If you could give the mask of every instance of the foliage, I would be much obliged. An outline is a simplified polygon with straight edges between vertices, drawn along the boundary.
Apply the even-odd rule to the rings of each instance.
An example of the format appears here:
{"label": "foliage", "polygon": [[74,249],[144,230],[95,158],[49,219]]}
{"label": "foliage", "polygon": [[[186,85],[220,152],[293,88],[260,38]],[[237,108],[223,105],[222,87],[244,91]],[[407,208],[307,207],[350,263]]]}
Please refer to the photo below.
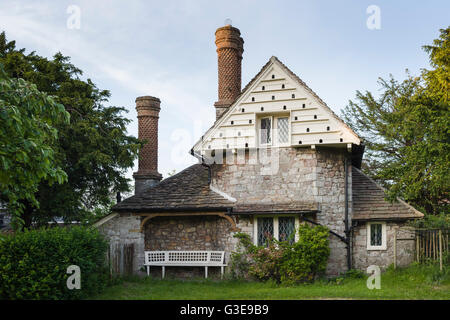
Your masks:
{"label": "foliage", "polygon": [[[50,229],[44,229],[20,232],[14,235],[4,237],[0,242],[0,299],[78,299],[101,292],[108,280],[108,271],[105,265],[105,256],[108,244],[96,229],[80,227],[64,228],[55,227]],[[66,273],[69,265],[78,265],[81,270],[81,289],[69,290],[66,285],[67,278],[71,275]]]}
{"label": "foliage", "polygon": [[391,77],[388,81],[380,78],[381,94],[377,99],[369,92],[363,93],[357,91],[355,101],[349,101],[349,105],[343,110],[343,119],[362,137],[367,148],[364,171],[388,188],[388,196],[391,200],[401,197],[423,211],[429,214],[448,213],[448,203],[450,184],[450,172],[448,164],[450,163],[450,106],[449,99],[450,77],[450,27],[440,31],[440,37],[430,46],[423,47],[429,53],[432,70],[423,70],[420,77],[409,76],[403,81],[397,81]]}
{"label": "foliage", "polygon": [[287,241],[277,241],[271,238],[268,242],[267,247],[257,246],[253,245],[248,235],[241,233],[235,235],[239,240],[239,247],[238,252],[232,254],[232,274],[238,278],[244,278],[253,277],[259,280],[273,280],[279,283],[295,283],[305,281],[310,281],[325,271],[330,250],[328,238],[329,232],[327,228],[323,226],[316,226],[312,227],[304,223],[297,229],[299,240],[291,244]]}
{"label": "foliage", "polygon": [[423,218],[425,219],[410,221],[409,224],[417,228],[434,229],[439,229],[446,230],[450,229],[450,215],[443,213],[442,213],[438,215],[428,215]]}
{"label": "foliage", "polygon": [[65,122],[54,123],[59,136],[54,146],[54,159],[67,175],[67,181],[61,185],[50,185],[48,179],[43,179],[35,195],[40,207],[25,202],[24,219],[28,227],[32,221],[44,225],[57,217],[79,221],[89,219],[89,215],[96,207],[107,207],[111,204],[116,193],[130,190],[129,181],[124,174],[128,168],[132,168],[142,143],[136,138],[126,135],[126,127],[130,121],[121,115],[127,110],[123,107],[105,106],[110,96],[109,90],[100,90],[89,78],[85,81],[81,79],[82,71],[70,63],[69,58],[57,52],[51,60],[33,53],[26,54],[24,49],[17,49],[14,41],[7,41],[4,31],[0,36],[0,63],[4,64],[5,70],[10,77],[24,79],[36,85],[37,89],[53,96],[56,103],[62,104],[70,115],[70,126]]}
{"label": "foliage", "polygon": [[60,184],[67,181],[67,176],[57,163],[54,149],[54,145],[58,137],[55,126],[58,121],[65,124],[69,123],[69,114],[64,110],[64,106],[56,102],[54,97],[48,95],[38,90],[36,86],[22,79],[13,79],[9,78],[0,63],[0,199],[6,202],[12,215],[12,224],[17,229],[23,224],[21,217],[24,207],[23,202],[25,201],[38,208],[39,202],[35,195],[41,181],[45,181],[51,185],[55,182]]}

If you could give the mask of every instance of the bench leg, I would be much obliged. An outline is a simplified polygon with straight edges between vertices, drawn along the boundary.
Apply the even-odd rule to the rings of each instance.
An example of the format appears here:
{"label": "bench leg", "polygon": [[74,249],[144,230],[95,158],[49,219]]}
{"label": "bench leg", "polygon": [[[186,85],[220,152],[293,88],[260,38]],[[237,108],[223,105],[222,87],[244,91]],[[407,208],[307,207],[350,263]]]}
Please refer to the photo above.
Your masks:
{"label": "bench leg", "polygon": [[222,265],[221,267],[221,279],[223,279],[224,272],[224,268]]}
{"label": "bench leg", "polygon": [[165,277],[165,266],[162,266],[162,279],[166,278]]}
{"label": "bench leg", "polygon": [[205,266],[205,278],[209,277],[208,276],[208,268],[209,267]]}
{"label": "bench leg", "polygon": [[150,274],[150,266],[146,266],[147,272],[147,276],[151,275]]}

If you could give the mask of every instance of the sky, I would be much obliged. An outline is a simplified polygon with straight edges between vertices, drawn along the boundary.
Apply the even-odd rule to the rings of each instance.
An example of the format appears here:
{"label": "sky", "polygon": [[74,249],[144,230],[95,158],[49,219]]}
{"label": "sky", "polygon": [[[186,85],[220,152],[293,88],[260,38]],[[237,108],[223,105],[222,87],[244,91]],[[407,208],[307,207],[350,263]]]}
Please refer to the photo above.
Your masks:
{"label": "sky", "polygon": [[[239,28],[245,43],[242,64],[242,89],[272,56],[276,56],[305,82],[339,115],[350,99],[354,101],[356,90],[377,93],[379,89],[377,82],[379,77],[386,78],[391,74],[398,79],[404,79],[406,68],[413,75],[419,74],[421,69],[429,67],[428,55],[420,48],[438,37],[440,29],[450,26],[450,1],[389,1],[385,0],[323,1],[257,1],[249,0],[231,1],[196,0],[162,1],[114,0],[29,1],[0,0],[0,31],[5,31],[8,40],[16,40],[16,46],[49,58],[58,52],[71,57],[72,63],[83,71],[83,79],[91,79],[99,88],[111,90],[110,105],[123,106],[129,111],[125,116],[131,120],[128,129],[129,134],[137,136],[137,122],[134,98],[144,95],[156,96],[162,101],[159,123],[159,171],[165,177],[174,170],[178,172],[196,161],[188,152],[201,135],[213,124],[215,117],[214,103],[217,99],[217,58],[214,32],[230,19],[233,26]],[[134,167],[125,174],[130,178],[137,169],[137,159]]]}

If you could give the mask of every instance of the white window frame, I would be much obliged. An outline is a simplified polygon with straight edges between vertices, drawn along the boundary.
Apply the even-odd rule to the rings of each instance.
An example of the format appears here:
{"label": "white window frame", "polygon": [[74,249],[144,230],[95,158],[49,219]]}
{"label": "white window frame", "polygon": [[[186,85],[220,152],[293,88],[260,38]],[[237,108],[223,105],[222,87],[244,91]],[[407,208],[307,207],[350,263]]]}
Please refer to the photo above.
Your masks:
{"label": "white window frame", "polygon": [[[259,133],[258,131],[259,141],[261,146],[271,146],[273,143],[273,128],[274,126],[273,121],[273,117],[271,116],[264,116],[266,117],[261,117],[259,120]],[[263,143],[261,140],[261,129],[262,131],[261,124],[263,119],[270,119],[270,143]]]}
{"label": "white window frame", "polygon": [[[367,250],[386,250],[387,248],[387,244],[386,239],[387,241],[386,234],[386,222],[367,222],[366,225],[367,226],[366,230],[367,246]],[[381,245],[377,246],[371,245],[371,226],[375,224],[381,224],[382,228],[382,233],[381,237],[382,237]]]}
{"label": "white window frame", "polygon": [[[281,116],[278,116],[275,118],[276,120],[273,126],[274,128],[274,132],[276,128],[276,145],[281,146],[286,146],[290,145],[291,140],[291,136],[290,119],[290,115],[285,115]],[[288,142],[279,142],[278,125],[278,120],[281,118],[286,118],[288,123],[288,131],[287,136],[288,134],[287,141]]]}
{"label": "white window frame", "polygon": [[254,245],[258,245],[258,218],[266,218],[270,217],[273,218],[274,239],[279,240],[279,229],[278,218],[281,217],[294,217],[295,219],[294,225],[295,227],[295,232],[294,241],[296,242],[299,240],[298,229],[300,225],[300,220],[298,216],[290,214],[280,214],[276,215],[272,214],[273,215],[254,215],[253,220],[254,221],[253,226],[253,241]]}

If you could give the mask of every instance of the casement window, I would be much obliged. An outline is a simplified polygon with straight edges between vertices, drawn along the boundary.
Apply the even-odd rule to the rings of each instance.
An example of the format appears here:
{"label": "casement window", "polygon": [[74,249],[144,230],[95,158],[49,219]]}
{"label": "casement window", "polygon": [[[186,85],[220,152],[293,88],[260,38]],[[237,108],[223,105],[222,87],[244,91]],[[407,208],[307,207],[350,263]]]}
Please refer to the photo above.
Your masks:
{"label": "casement window", "polygon": [[283,116],[285,117],[278,117],[274,118],[270,117],[265,117],[260,119],[260,145],[288,145],[290,141],[289,129],[290,125],[289,121],[289,117]]}
{"label": "casement window", "polygon": [[268,240],[272,238],[281,241],[288,241],[292,243],[297,240],[297,236],[295,232],[299,225],[299,218],[292,216],[262,216],[258,217],[255,217],[254,232],[254,244],[261,246],[267,246]]}
{"label": "casement window", "polygon": [[367,225],[367,250],[386,250],[386,223],[384,222],[368,222]]}
{"label": "casement window", "polygon": [[272,118],[270,117],[265,117],[267,118],[262,118],[260,121],[260,143],[263,145],[270,145],[272,142]]}
{"label": "casement window", "polygon": [[281,146],[281,144],[285,144],[289,142],[289,118],[287,117],[280,117],[276,119],[277,121],[277,134],[278,142]]}

